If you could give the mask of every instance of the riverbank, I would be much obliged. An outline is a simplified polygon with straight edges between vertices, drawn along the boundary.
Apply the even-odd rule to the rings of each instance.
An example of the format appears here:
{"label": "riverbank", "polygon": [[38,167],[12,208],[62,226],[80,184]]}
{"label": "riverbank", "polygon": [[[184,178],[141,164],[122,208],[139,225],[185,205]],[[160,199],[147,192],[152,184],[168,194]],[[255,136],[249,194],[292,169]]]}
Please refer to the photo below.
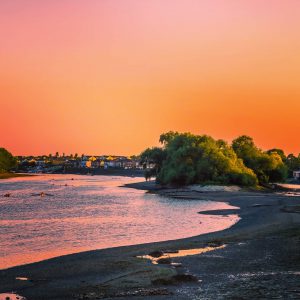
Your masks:
{"label": "riverbank", "polygon": [[8,179],[12,178],[21,177],[32,176],[31,174],[17,173],[5,172],[7,173],[0,173],[0,180],[3,179]]}
{"label": "riverbank", "polygon": [[[230,228],[222,231],[179,240],[91,251],[59,257],[41,262],[0,271],[0,293],[13,290],[30,299],[115,299],[171,299],[256,299],[276,297],[280,299],[297,299],[300,295],[299,283],[300,261],[300,216],[299,212],[300,197],[283,194],[240,191],[228,192],[200,192],[183,189],[161,189],[150,183],[144,183],[143,188],[169,197],[224,202],[236,207],[241,220]],[[172,262],[182,265],[152,264],[150,260],[137,258],[155,251],[172,252],[182,249],[206,248],[208,246],[212,248],[209,252],[184,257],[172,258]],[[226,215],[227,211],[211,211],[207,214]],[[30,280],[17,280],[16,277],[26,277]]]}

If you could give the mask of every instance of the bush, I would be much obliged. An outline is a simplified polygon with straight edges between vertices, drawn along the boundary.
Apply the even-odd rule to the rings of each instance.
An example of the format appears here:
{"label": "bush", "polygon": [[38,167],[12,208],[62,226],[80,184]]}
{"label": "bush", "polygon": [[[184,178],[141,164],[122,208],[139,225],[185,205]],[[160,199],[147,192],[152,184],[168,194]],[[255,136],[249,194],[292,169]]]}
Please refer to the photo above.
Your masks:
{"label": "bush", "polygon": [[13,155],[4,148],[0,148],[0,172],[5,172],[10,170],[16,166],[17,162]]}

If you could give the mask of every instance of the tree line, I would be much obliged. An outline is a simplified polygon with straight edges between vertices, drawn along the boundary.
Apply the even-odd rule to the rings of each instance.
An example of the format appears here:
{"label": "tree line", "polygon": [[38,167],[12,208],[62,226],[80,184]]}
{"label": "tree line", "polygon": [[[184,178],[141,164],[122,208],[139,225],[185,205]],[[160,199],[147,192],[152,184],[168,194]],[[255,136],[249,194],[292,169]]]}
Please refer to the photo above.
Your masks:
{"label": "tree line", "polygon": [[159,140],[162,146],[158,147],[149,148],[141,153],[141,162],[145,167],[152,166],[144,171],[146,179],[155,176],[158,183],[164,184],[185,185],[199,183],[235,184],[243,186],[254,186],[260,184],[266,184],[270,182],[283,182],[291,175],[294,170],[300,169],[300,153],[297,158],[293,154],[285,155],[283,150],[279,149],[272,149],[265,151],[258,148],[251,137],[244,135],[234,139],[230,145],[225,140],[216,140],[207,135],[196,135],[189,133],[181,133],[170,131],[161,135]]}

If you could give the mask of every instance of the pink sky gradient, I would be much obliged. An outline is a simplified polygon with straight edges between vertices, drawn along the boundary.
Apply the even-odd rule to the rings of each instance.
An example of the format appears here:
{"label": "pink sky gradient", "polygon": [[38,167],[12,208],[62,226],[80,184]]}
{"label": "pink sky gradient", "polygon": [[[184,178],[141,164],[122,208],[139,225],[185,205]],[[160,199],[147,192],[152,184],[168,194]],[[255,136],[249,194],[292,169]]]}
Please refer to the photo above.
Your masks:
{"label": "pink sky gradient", "polygon": [[1,115],[0,122],[1,146],[7,148],[16,155],[37,154],[47,154],[56,152],[98,154],[137,154],[146,147],[157,144],[159,134],[167,130],[189,131],[230,140],[241,134],[251,135],[261,148],[281,147],[287,152],[300,153],[298,136],[300,131],[300,1],[246,1],[214,0],[208,1],[184,0],[89,0],[15,1],[0,1],[0,93]]}

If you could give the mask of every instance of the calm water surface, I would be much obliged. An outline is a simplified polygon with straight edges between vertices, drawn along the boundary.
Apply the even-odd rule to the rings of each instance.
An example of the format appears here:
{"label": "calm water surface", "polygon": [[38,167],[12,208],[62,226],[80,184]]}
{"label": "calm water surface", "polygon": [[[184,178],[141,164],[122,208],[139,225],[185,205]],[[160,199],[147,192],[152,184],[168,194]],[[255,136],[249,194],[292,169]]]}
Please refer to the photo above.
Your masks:
{"label": "calm water surface", "polygon": [[[182,238],[220,230],[229,227],[239,220],[237,215],[219,216],[201,215],[196,212],[207,210],[233,208],[224,203],[194,200],[177,200],[119,186],[126,183],[142,181],[142,178],[69,175],[42,175],[38,176],[1,180],[0,185],[0,269],[41,260],[61,255],[89,250]],[[11,197],[2,197],[6,193],[11,193]],[[41,196],[42,191],[45,195]]]}

